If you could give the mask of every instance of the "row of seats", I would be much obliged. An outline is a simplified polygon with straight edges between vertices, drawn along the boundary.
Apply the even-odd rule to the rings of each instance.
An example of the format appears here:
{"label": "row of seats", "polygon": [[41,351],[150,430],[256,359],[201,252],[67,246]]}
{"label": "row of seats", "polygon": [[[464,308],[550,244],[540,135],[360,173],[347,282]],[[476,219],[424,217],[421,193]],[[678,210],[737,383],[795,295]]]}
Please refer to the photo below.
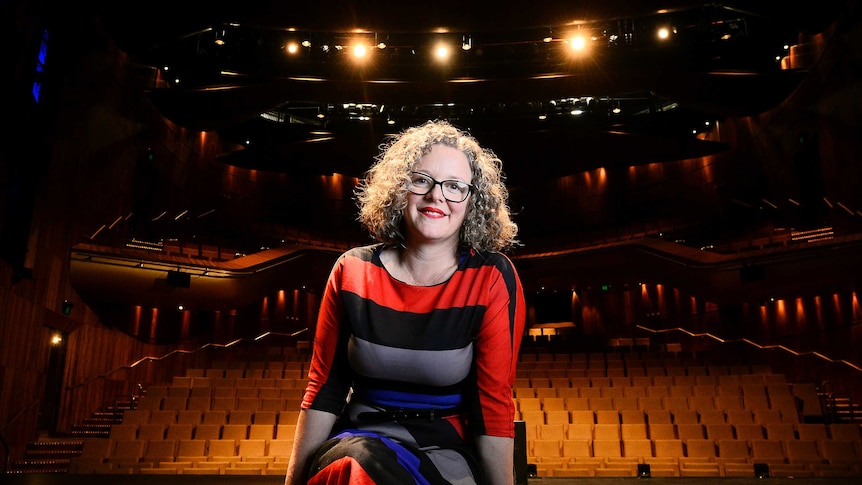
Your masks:
{"label": "row of seats", "polygon": [[685,409],[676,409],[672,410],[657,408],[659,409],[629,409],[617,410],[601,409],[597,410],[587,409],[570,410],[566,409],[526,409],[518,412],[519,418],[529,424],[665,424],[669,423],[678,424],[758,424],[762,425],[783,424],[794,425],[799,422],[797,414],[792,411],[786,413],[779,410],[731,410],[711,409],[707,410]]}
{"label": "row of seats", "polygon": [[547,424],[532,425],[526,422],[526,431],[527,441],[554,439],[560,440],[573,439],[589,440],[598,439],[661,439],[686,441],[690,439],[735,440],[801,440],[806,441],[833,440],[854,442],[862,446],[862,435],[859,425],[851,423],[837,423],[828,425],[821,423],[802,423],[798,424],[780,423],[765,425],[756,424],[700,423],[671,423],[635,423],[631,424],[603,423]]}
{"label": "row of seats", "polygon": [[[191,397],[187,398],[181,397],[158,397],[142,396],[138,401],[136,409],[149,410],[173,410],[177,411],[188,410],[198,410],[202,411],[215,410],[229,411],[234,410],[244,410],[255,411],[262,410],[277,411],[298,409],[301,397],[274,397],[270,398],[250,397]],[[301,396],[301,392],[296,395]]]}
{"label": "row of seats", "polygon": [[[672,351],[651,351],[647,350],[632,352],[577,352],[551,351],[547,349],[536,351],[523,346],[518,357],[519,363],[542,362],[568,362],[585,365],[594,366],[622,361],[627,362],[645,362],[672,365],[704,365],[697,360],[692,358],[690,353],[684,353],[680,350]],[[750,365],[741,364],[732,366],[736,369],[751,368]]]}
{"label": "row of seats", "polygon": [[[758,366],[756,372],[731,373],[732,367],[711,368],[701,365],[689,365],[677,363],[670,365],[658,362],[632,362],[618,361],[596,366],[585,366],[580,363],[551,361],[553,362],[526,362],[518,364],[517,371],[520,378],[522,373],[540,375],[543,370],[556,375],[560,375],[562,371],[573,377],[630,376],[701,376],[740,375],[770,373],[769,366]],[[752,369],[747,367],[739,370]]]}
{"label": "row of seats", "polygon": [[240,385],[204,387],[158,386],[150,386],[145,393],[146,397],[180,397],[184,398],[199,397],[211,398],[216,397],[249,397],[272,398],[302,398],[306,381],[302,379],[301,383],[297,382],[283,383],[286,385],[268,386],[248,386]]}
{"label": "row of seats", "polygon": [[150,441],[163,440],[200,440],[231,439],[235,440],[258,439],[268,440],[279,439],[294,439],[296,421],[289,425],[286,419],[284,424],[199,424],[195,425],[182,423],[167,424],[117,424],[112,426],[108,438],[115,440],[146,440]]}
{"label": "row of seats", "polygon": [[528,449],[528,460],[536,464],[540,476],[636,476],[638,464],[649,464],[651,474],[657,476],[744,476],[753,477],[755,464],[769,466],[774,476],[831,476],[854,477],[862,476],[862,448],[858,442],[834,440],[773,440],[699,439],[632,439],[549,439],[535,440]]}
{"label": "row of seats", "polygon": [[157,439],[153,440],[132,439],[89,438],[85,441],[81,455],[73,460],[71,471],[75,473],[134,473],[231,474],[254,475],[269,474],[284,475],[293,445],[293,439],[241,439]]}
{"label": "row of seats", "polygon": [[169,425],[174,424],[189,424],[193,425],[204,424],[244,424],[248,425],[255,424],[294,424],[299,410],[298,402],[296,408],[284,411],[257,410],[255,411],[238,409],[228,410],[210,410],[206,411],[194,410],[183,410],[179,411],[166,409],[152,411],[144,409],[128,410],[123,413],[122,424],[138,425],[149,424]]}
{"label": "row of seats", "polygon": [[537,394],[520,392],[519,388],[514,399],[518,411],[557,411],[561,410],[572,411],[589,410],[593,411],[606,410],[642,410],[664,409],[672,411],[691,409],[702,411],[711,410],[740,411],[741,415],[747,411],[751,412],[772,409],[783,411],[789,415],[798,411],[802,402],[790,394],[768,398],[746,398],[742,396],[675,396],[653,397],[586,397],[580,396],[561,397],[559,393],[548,394],[543,397],[536,397]]}
{"label": "row of seats", "polygon": [[521,390],[521,397],[597,397],[617,398],[624,397],[655,397],[678,396],[744,396],[748,399],[756,399],[788,395],[797,395],[804,391],[803,387],[787,384],[734,386],[730,385],[719,386],[707,385],[636,385],[607,387],[597,386],[528,385],[520,382],[513,387],[516,397]]}
{"label": "row of seats", "polygon": [[592,377],[550,376],[553,370],[536,371],[530,371],[531,377],[516,377],[513,384],[516,387],[556,387],[560,388],[573,387],[585,388],[592,387],[598,388],[617,387],[686,386],[716,386],[726,388],[759,386],[780,387],[789,385],[784,374],[762,374],[728,375],[721,376],[709,375],[696,376],[688,375],[663,375],[628,377],[630,376]]}
{"label": "row of seats", "polygon": [[[289,376],[285,370],[280,377],[216,377],[194,376],[174,376],[170,385],[171,387],[180,388],[227,388],[231,387],[248,388],[282,388],[297,387],[304,388],[307,381],[306,373],[297,370],[295,371],[288,371],[294,374]],[[163,387],[162,385],[147,386],[149,387]]]}

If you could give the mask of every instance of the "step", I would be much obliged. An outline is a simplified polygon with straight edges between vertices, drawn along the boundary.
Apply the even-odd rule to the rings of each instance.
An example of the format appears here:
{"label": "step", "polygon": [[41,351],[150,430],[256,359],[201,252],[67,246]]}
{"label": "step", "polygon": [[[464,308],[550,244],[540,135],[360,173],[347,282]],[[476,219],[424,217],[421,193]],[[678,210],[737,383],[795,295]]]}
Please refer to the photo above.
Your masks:
{"label": "step", "polygon": [[72,459],[25,459],[25,460],[16,461],[13,466],[20,469],[55,469],[64,468],[68,469]]}
{"label": "step", "polygon": [[80,449],[83,445],[83,441],[79,439],[59,438],[41,438],[27,444],[27,449],[62,449],[75,448]]}
{"label": "step", "polygon": [[6,473],[13,474],[67,474],[71,466],[71,460],[25,460],[12,463]]}
{"label": "step", "polygon": [[79,447],[75,449],[60,449],[38,450],[25,450],[24,456],[29,459],[63,459],[66,457],[72,457],[79,456],[82,451]]}
{"label": "step", "polygon": [[110,433],[110,429],[91,429],[73,429],[70,433],[72,436],[82,438],[93,438],[91,437],[107,438]]}
{"label": "step", "polygon": [[57,468],[35,469],[18,469],[13,467],[6,471],[7,474],[16,474],[21,475],[28,474],[68,474],[70,469],[66,468]]}

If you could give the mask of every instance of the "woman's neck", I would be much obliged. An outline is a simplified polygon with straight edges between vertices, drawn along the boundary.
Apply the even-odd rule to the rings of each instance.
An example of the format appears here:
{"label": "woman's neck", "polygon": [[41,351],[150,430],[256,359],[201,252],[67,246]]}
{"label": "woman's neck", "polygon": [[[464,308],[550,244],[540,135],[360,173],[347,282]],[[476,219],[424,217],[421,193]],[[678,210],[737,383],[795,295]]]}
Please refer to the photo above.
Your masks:
{"label": "woman's neck", "polygon": [[406,283],[418,286],[432,286],[448,280],[457,268],[457,261],[456,248],[448,247],[423,247],[415,248],[409,247],[405,248],[391,249],[383,260],[384,265],[395,278]]}

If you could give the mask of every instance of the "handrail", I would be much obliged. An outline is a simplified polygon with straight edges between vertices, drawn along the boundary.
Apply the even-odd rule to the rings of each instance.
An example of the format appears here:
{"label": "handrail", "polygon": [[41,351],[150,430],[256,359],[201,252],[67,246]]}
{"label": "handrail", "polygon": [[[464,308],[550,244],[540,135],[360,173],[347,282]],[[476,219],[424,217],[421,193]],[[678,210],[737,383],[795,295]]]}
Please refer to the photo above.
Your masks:
{"label": "handrail", "polygon": [[763,345],[746,338],[729,339],[725,339],[708,332],[702,333],[695,333],[680,327],[664,329],[654,329],[641,325],[635,325],[639,329],[654,333],[666,333],[674,331],[678,331],[686,334],[692,337],[708,337],[721,343],[726,343],[743,342],[761,350],[780,349],[798,357],[811,355],[819,358],[831,363],[838,363],[843,364],[861,373],[862,369],[859,365],[844,359],[833,359],[819,352],[813,351],[808,351],[802,352],[794,350],[780,344],[775,344]]}
{"label": "handrail", "polygon": [[2,468],[0,468],[0,474],[6,474],[8,467],[8,461],[11,454],[8,444],[3,436],[3,432],[8,428],[21,416],[28,412],[41,402],[37,399],[21,409],[6,423],[0,427],[0,444],[3,448],[5,453],[5,457],[2,462]]}
{"label": "handrail", "polygon": [[239,338],[224,344],[211,343],[207,343],[193,350],[189,350],[175,349],[160,357],[148,356],[143,357],[129,364],[121,366],[102,374],[91,377],[80,383],[66,386],[66,390],[72,390],[86,385],[95,380],[101,379],[105,378],[114,373],[124,370],[131,369],[145,362],[160,361],[177,354],[182,354],[184,355],[193,354],[211,347],[216,348],[228,348],[245,341],[257,341],[272,336],[295,337],[304,332],[309,331],[307,327],[292,333],[271,332],[267,331],[253,338],[245,337]]}

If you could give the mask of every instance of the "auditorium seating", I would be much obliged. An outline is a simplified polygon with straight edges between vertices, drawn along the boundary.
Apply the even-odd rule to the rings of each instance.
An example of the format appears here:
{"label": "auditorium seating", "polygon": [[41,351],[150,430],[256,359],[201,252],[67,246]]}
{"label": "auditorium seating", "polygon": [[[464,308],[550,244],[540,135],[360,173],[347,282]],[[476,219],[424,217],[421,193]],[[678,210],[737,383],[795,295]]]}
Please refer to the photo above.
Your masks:
{"label": "auditorium seating", "polygon": [[108,438],[88,438],[79,457],[73,459],[71,473],[126,474],[250,475],[284,475],[292,447],[296,420],[306,380],[308,356],[296,354],[282,362],[220,362],[208,368],[189,368],[184,375],[172,377],[170,382],[148,386],[144,395],[138,398],[137,408],[125,411],[121,423],[111,426]]}
{"label": "auditorium seating", "polygon": [[[627,351],[623,352],[556,353],[523,351],[512,390],[517,419],[525,421],[528,463],[535,465],[538,477],[637,477],[639,465],[648,465],[651,476],[692,477],[754,477],[756,466],[767,465],[771,476],[862,477],[862,431],[858,424],[806,420],[819,412],[819,397],[811,383],[794,383],[765,366],[715,364],[686,359],[683,352]],[[167,382],[147,387],[136,408],[125,412],[121,423],[111,427],[109,438],[89,438],[72,468],[73,473],[115,473],[217,475],[284,475],[290,454],[308,363],[307,356],[283,361],[232,363],[219,363],[204,369],[191,369]]]}
{"label": "auditorium seating", "polygon": [[[810,383],[794,383],[765,365],[715,365],[683,358],[681,352],[620,352],[542,355],[541,351],[520,358],[514,394],[519,418],[526,421],[528,462],[535,465],[539,477],[577,476],[618,477],[638,476],[638,465],[649,465],[651,476],[695,477],[755,477],[755,467],[768,466],[770,476],[862,477],[862,441],[859,424],[806,422],[809,417],[823,417],[815,386]],[[547,420],[551,409],[558,410],[561,405],[569,411],[569,425],[557,419],[551,430]],[[562,370],[568,378],[554,377]]]}

